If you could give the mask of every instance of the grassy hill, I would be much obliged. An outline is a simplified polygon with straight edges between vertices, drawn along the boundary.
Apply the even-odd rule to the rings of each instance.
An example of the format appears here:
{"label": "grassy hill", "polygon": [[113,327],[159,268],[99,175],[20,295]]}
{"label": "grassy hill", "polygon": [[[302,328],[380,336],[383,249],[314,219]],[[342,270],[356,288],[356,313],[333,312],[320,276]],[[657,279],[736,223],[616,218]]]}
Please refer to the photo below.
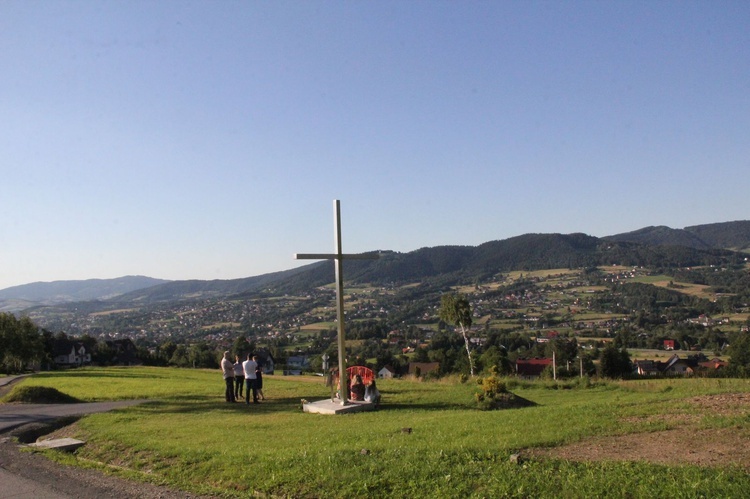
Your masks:
{"label": "grassy hill", "polygon": [[[88,441],[75,455],[49,454],[67,464],[95,468],[135,480],[166,484],[189,493],[226,497],[270,496],[275,497],[572,497],[742,497],[750,487],[746,411],[750,389],[747,380],[652,380],[601,384],[507,383],[512,392],[534,403],[531,407],[493,411],[477,410],[474,397],[478,385],[456,381],[383,380],[379,385],[384,398],[379,411],[343,416],[327,416],[302,413],[299,399],[324,398],[329,394],[320,377],[267,376],[264,381],[265,402],[254,406],[223,402],[223,383],[215,371],[147,368],[109,368],[50,373],[33,377],[23,384],[52,387],[82,400],[145,398],[152,402],[114,412],[88,416],[55,434]],[[108,390],[101,390],[101,379],[107,379]]]}

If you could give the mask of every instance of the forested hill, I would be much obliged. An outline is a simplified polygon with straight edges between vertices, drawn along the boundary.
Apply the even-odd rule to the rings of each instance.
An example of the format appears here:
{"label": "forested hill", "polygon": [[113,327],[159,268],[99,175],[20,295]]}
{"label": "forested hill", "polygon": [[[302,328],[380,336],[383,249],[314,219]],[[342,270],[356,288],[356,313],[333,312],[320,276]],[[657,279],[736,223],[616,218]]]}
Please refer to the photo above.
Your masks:
{"label": "forested hill", "polygon": [[675,229],[665,226],[651,226],[634,231],[605,237],[606,240],[621,242],[625,241],[653,245],[662,245],[685,246],[697,249],[705,249],[718,248],[742,251],[750,249],[750,221],[727,222],[692,226],[681,229]]}
{"label": "forested hill", "polygon": [[736,221],[687,227],[686,226],[685,230],[699,237],[715,248],[720,248],[731,249],[740,251],[750,249],[750,221]]}
{"label": "forested hill", "polygon": [[[720,247],[741,249],[750,247],[750,222],[744,221],[688,227],[680,230],[663,227],[650,227],[626,234],[599,238],[580,233],[572,234],[528,234],[473,246],[443,246],[419,249],[408,253],[381,251],[377,260],[344,260],[344,277],[348,282],[384,285],[414,283],[431,283],[441,286],[481,282],[499,273],[517,270],[526,271],[561,268],[576,268],[609,265],[647,266],[653,268],[670,268],[742,262],[747,255],[726,250]],[[35,305],[91,300],[87,307],[137,306],[196,298],[264,295],[269,296],[303,293],[335,281],[332,262],[322,261],[294,269],[241,279],[204,281],[196,280],[167,282],[143,277],[128,277],[110,280],[66,281],[33,284],[0,290],[0,310],[20,311]]]}
{"label": "forested hill", "polygon": [[[680,246],[656,246],[625,242],[609,241],[583,234],[529,234],[504,240],[488,242],[478,246],[444,246],[420,249],[409,253],[381,252],[379,260],[345,260],[344,269],[345,280],[355,283],[398,284],[438,280],[446,285],[481,281],[498,273],[519,270],[527,271],[560,268],[577,268],[604,265],[623,265],[665,268],[719,264],[731,261],[739,263],[745,257],[731,251],[715,249],[702,250]],[[294,293],[333,282],[333,266],[329,264],[311,268],[294,276],[269,285],[277,293]]]}

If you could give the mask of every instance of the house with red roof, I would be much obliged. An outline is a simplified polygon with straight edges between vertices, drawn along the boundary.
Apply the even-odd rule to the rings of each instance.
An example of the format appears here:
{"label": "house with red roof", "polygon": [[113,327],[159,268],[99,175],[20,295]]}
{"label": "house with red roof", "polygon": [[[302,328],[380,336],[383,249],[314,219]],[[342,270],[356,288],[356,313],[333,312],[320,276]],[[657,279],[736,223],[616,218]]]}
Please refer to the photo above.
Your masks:
{"label": "house with red roof", "polygon": [[553,360],[550,358],[534,358],[532,359],[517,359],[515,366],[516,376],[522,379],[533,380],[539,378],[546,367],[552,364]]}

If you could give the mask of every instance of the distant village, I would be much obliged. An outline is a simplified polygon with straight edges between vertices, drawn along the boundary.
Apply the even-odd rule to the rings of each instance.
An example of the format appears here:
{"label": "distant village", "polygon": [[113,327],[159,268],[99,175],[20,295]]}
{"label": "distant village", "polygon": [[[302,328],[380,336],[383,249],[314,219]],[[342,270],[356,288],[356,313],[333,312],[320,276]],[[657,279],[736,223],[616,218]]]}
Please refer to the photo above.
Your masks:
{"label": "distant village", "polygon": [[[596,273],[573,271],[527,274],[499,274],[486,283],[463,287],[473,308],[473,323],[469,330],[469,342],[479,356],[501,338],[513,337],[506,350],[509,363],[504,372],[525,379],[556,376],[563,371],[568,378],[577,374],[592,375],[592,363],[600,350],[612,343],[636,352],[643,350],[660,351],[665,359],[631,357],[632,376],[715,376],[728,365],[721,354],[728,346],[731,331],[748,332],[748,320],[738,321],[736,313],[713,316],[707,310],[689,317],[666,313],[671,309],[649,311],[640,305],[640,295],[623,295],[629,284],[653,278],[649,269],[632,267]],[[89,313],[83,308],[55,317],[39,317],[43,328],[57,332],[50,367],[68,367],[96,363],[104,351],[106,364],[132,365],[144,362],[144,354],[159,355],[164,344],[209,348],[211,353],[230,348],[241,337],[265,356],[267,364],[288,375],[321,370],[320,356],[335,342],[335,291],[327,285],[298,296],[279,296],[244,299],[203,299],[190,302],[157,304],[149,307]],[[457,369],[432,353],[434,338],[449,329],[438,321],[439,289],[418,294],[415,287],[382,286],[354,288],[346,295],[347,339],[352,341],[350,358],[374,358],[387,349],[389,356],[379,356],[373,367],[380,377],[444,375]],[[675,301],[682,295],[668,287],[641,286],[636,293],[652,293],[655,288]],[[570,351],[561,358],[553,358],[551,352],[560,347]],[[576,370],[576,358],[588,358],[588,364]],[[211,365],[215,359],[200,363],[187,363],[197,367]],[[647,296],[642,303],[653,303],[655,298]],[[168,356],[160,361],[179,366],[173,363]],[[572,342],[572,352],[564,346]]]}
{"label": "distant village", "polygon": [[[674,352],[667,360],[661,361],[651,359],[633,360],[633,375],[645,377],[681,377],[697,375],[715,375],[729,364],[720,358],[707,359],[703,354],[690,354],[683,357]],[[92,365],[92,355],[82,342],[68,339],[55,339],[54,346],[53,366],[39,366],[46,368],[68,368]],[[547,371],[551,371],[550,376],[555,377],[555,358],[538,358],[524,359],[520,358],[515,361],[513,375],[524,380],[537,380]],[[439,369],[439,362],[409,362],[399,369],[387,364],[377,371],[377,378],[398,378],[406,375],[420,377],[435,372]],[[129,338],[119,340],[106,340],[112,351],[111,363],[115,365],[142,365],[135,345]],[[277,374],[290,375],[299,375],[310,371],[310,356],[291,356],[286,359],[283,372]],[[267,374],[275,374],[275,362],[272,354],[261,354],[261,364]],[[674,350],[674,340],[665,340],[665,351]],[[537,341],[545,342],[557,335],[554,331],[548,336]]]}

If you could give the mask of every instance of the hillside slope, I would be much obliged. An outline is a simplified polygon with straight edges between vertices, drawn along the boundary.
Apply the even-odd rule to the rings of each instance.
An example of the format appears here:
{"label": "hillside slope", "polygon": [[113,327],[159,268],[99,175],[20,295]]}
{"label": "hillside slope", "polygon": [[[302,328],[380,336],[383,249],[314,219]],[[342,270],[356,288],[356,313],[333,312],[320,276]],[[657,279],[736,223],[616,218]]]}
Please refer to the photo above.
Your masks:
{"label": "hillside slope", "polygon": [[11,287],[0,290],[0,309],[7,308],[21,304],[26,306],[39,305],[49,305],[98,299],[108,299],[140,289],[145,289],[165,283],[170,281],[142,276],[126,276],[112,279],[71,280],[48,282],[39,282]]}
{"label": "hillside slope", "polygon": [[[750,249],[750,221],[736,221],[677,229],[661,226],[653,226],[626,233],[600,238],[580,233],[568,234],[527,234],[474,246],[443,246],[419,249],[408,253],[381,250],[377,260],[344,260],[344,277],[349,282],[382,285],[427,282],[442,286],[486,280],[499,273],[515,270],[528,271],[559,268],[576,268],[618,264],[660,268],[717,264],[742,260],[742,256],[721,248]],[[111,280],[61,281],[46,283],[36,283],[0,290],[0,311],[21,311],[32,307],[88,301],[87,308],[113,308],[117,306],[138,306],[190,299],[292,294],[302,293],[334,282],[334,269],[331,262],[321,261],[294,269],[239,279],[204,281],[199,280],[167,281],[139,276],[130,276]]]}
{"label": "hillside slope", "polygon": [[723,248],[737,250],[745,250],[750,249],[750,221],[735,221],[686,227],[685,230],[695,235],[708,244],[715,248]]}
{"label": "hillside slope", "polygon": [[750,249],[750,221],[734,221],[728,222],[690,226],[683,229],[675,229],[665,226],[652,226],[625,233],[608,236],[602,239],[619,242],[630,242],[651,245],[683,246],[698,249],[728,249],[738,251]]}

